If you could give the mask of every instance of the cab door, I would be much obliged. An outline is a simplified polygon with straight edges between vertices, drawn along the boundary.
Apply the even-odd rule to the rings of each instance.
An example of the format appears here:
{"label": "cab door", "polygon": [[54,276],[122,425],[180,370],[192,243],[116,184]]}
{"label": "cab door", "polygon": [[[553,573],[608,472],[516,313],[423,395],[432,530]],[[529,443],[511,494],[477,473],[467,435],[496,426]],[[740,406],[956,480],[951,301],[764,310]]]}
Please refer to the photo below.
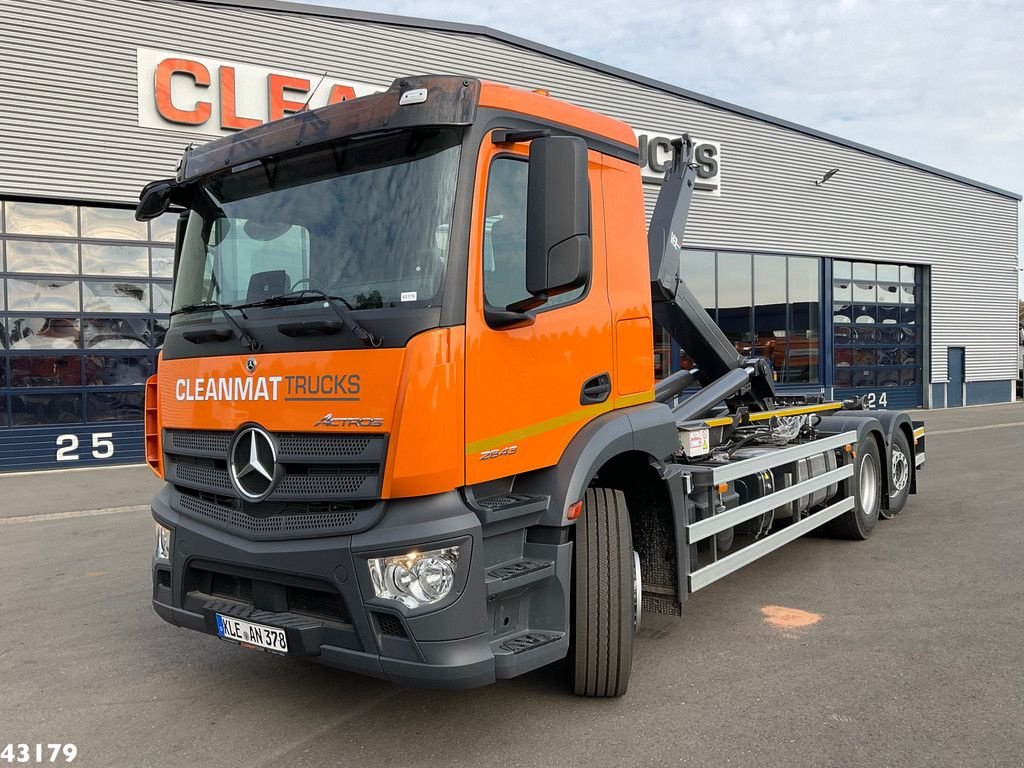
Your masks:
{"label": "cab door", "polygon": [[513,328],[492,328],[485,318],[485,307],[500,309],[527,297],[525,263],[527,186],[529,142],[495,146],[485,140],[478,163],[469,262],[466,331],[466,480],[469,485],[555,464],[573,436],[589,420],[611,409],[613,347],[607,287],[600,154],[588,152],[593,263],[590,281],[579,289],[554,297],[534,311],[534,324]]}

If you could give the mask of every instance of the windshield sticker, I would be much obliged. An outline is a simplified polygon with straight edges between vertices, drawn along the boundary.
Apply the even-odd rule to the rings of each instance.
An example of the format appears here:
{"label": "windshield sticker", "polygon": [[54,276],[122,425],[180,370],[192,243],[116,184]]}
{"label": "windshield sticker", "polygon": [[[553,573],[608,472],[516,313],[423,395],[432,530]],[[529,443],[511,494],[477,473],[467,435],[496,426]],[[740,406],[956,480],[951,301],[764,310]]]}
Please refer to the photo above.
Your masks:
{"label": "windshield sticker", "polygon": [[401,302],[416,301],[418,295],[416,291],[403,291],[400,295]]}

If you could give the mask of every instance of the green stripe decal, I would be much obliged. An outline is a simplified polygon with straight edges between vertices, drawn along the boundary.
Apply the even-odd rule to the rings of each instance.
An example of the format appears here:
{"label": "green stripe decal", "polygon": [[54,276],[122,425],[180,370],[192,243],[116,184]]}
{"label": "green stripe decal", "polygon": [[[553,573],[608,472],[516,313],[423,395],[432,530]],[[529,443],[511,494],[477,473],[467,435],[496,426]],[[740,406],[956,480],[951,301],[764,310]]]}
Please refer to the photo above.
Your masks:
{"label": "green stripe decal", "polygon": [[[498,435],[466,444],[466,455],[479,453],[492,448],[501,448],[520,440],[538,435],[574,423],[590,419],[612,410],[612,401],[582,407],[558,416]],[[650,401],[653,397],[652,391],[616,398],[617,407],[624,407]]]}

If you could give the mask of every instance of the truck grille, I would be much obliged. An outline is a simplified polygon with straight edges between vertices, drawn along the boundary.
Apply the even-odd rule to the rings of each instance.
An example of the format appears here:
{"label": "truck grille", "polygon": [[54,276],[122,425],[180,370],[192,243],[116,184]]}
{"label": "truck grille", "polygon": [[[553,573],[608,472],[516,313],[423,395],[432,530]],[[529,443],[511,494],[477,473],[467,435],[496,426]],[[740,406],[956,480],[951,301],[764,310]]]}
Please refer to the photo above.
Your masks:
{"label": "truck grille", "polygon": [[229,451],[234,432],[164,430],[165,477],[172,485],[171,505],[179,512],[209,525],[253,539],[285,539],[353,533],[373,525],[380,512],[378,504],[387,445],[387,435],[355,435],[280,433],[274,435],[281,474],[273,491],[261,502],[248,501],[237,494],[229,476]]}

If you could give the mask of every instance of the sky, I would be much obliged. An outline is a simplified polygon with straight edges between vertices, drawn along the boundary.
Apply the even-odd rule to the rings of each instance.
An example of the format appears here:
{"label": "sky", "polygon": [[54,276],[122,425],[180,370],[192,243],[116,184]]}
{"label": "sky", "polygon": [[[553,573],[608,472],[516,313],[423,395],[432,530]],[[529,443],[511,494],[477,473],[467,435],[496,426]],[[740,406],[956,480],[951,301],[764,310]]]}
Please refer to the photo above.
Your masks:
{"label": "sky", "polygon": [[317,0],[318,4],[484,25],[808,126],[1015,192],[1024,194],[1024,0],[737,0],[682,0],[640,5],[613,0],[518,0],[499,4],[470,0],[434,0],[429,3],[400,0]]}

